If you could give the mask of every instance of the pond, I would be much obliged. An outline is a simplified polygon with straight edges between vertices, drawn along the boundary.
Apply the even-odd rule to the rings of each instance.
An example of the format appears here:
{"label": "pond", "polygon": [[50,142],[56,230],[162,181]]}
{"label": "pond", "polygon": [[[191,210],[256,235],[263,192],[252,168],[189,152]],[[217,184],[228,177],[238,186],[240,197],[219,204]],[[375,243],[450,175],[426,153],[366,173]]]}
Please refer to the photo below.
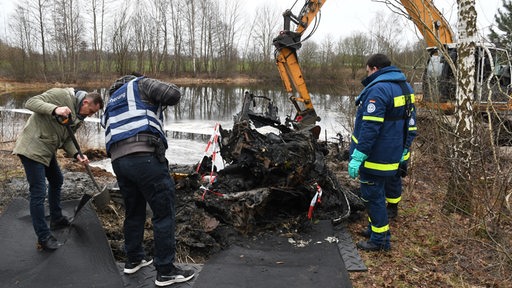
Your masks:
{"label": "pond", "polygon": [[[167,157],[171,163],[180,164],[195,164],[204,156],[207,143],[214,131],[216,124],[220,124],[223,129],[232,129],[234,116],[241,111],[244,97],[246,91],[255,95],[268,97],[278,109],[278,115],[283,125],[287,115],[295,116],[295,109],[292,104],[287,93],[278,87],[272,88],[264,88],[260,86],[207,85],[203,86],[180,86],[183,92],[179,105],[168,107],[165,111],[164,123],[170,147],[167,152]],[[311,91],[310,95],[315,109],[321,120],[318,124],[322,129],[319,140],[335,141],[340,133],[347,140],[351,130],[349,126],[352,120],[349,111],[351,101],[350,97],[331,94],[326,92]],[[15,139],[29,114],[23,108],[25,100],[44,91],[31,91],[33,92],[13,93],[3,94],[0,98],[0,106],[2,118],[0,125],[0,137],[4,142]],[[87,148],[104,148],[104,130],[99,124],[99,114],[95,117],[88,117],[85,127],[78,130],[77,137],[81,146]],[[256,112],[262,111],[268,103],[263,100],[255,100],[251,108]],[[273,130],[265,127],[260,129],[264,132]],[[105,89],[99,89],[105,95]]]}

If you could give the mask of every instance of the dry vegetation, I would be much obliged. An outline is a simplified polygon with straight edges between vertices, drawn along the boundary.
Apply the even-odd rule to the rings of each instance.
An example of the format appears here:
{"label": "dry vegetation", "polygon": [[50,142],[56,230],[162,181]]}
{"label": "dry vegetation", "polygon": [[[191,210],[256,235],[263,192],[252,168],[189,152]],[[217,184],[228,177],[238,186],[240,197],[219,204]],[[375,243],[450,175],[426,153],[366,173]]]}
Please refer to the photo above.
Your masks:
{"label": "dry vegetation", "polygon": [[[512,287],[512,261],[510,254],[512,239],[511,217],[508,211],[501,211],[499,226],[486,226],[493,221],[484,221],[475,215],[445,214],[442,209],[448,174],[446,169],[431,159],[421,147],[416,149],[410,177],[406,178],[403,199],[401,203],[398,220],[391,222],[393,251],[376,253],[360,252],[361,256],[369,272],[351,272],[350,276],[354,287]],[[0,214],[8,203],[2,184],[12,177],[23,177],[23,170],[18,158],[10,154],[11,145],[5,143],[1,148],[0,175],[2,200],[0,204]],[[123,219],[111,211],[100,214],[109,238],[114,239],[111,245],[121,245],[122,241],[119,226]],[[363,239],[358,234],[366,224],[366,216],[362,214],[359,219],[347,225],[355,242]],[[347,163],[334,163],[341,170],[337,171],[342,182],[349,181],[348,185],[357,185],[347,177],[346,172],[341,169]],[[178,251],[179,260],[201,262],[203,259],[193,259]],[[74,165],[64,158],[58,158],[65,169],[73,169]],[[475,202],[485,203],[485,199],[475,199]],[[96,174],[97,177],[106,177],[102,174]]]}
{"label": "dry vegetation", "polygon": [[[418,124],[422,134],[415,141],[409,177],[405,178],[403,199],[400,205],[398,220],[391,222],[392,242],[392,251],[379,253],[361,252],[361,257],[368,268],[368,272],[351,272],[350,277],[354,287],[512,287],[512,216],[504,197],[510,192],[510,165],[512,158],[511,147],[498,148],[499,154],[500,171],[497,171],[489,153],[480,153],[481,163],[475,170],[483,172],[473,180],[475,211],[470,214],[445,213],[443,209],[444,199],[450,174],[442,152],[450,145],[444,140],[436,139],[436,133],[428,129],[436,126]],[[6,194],[5,183],[13,177],[25,177],[19,158],[10,154],[13,143],[8,141],[0,146],[0,213],[13,195]],[[363,239],[357,234],[366,224],[366,215],[361,215],[358,219],[348,225],[355,242]],[[332,163],[337,169],[336,173],[342,182],[353,187],[357,186],[357,181],[348,179],[345,163]],[[109,221],[104,221],[106,230],[111,233],[110,237],[121,237],[113,232],[118,228]],[[201,261],[201,259],[190,259],[185,255],[180,254],[181,259]],[[63,165],[69,165],[63,157],[59,159]],[[100,214],[101,217],[113,217],[106,214]],[[116,217],[119,224],[122,218]]]}

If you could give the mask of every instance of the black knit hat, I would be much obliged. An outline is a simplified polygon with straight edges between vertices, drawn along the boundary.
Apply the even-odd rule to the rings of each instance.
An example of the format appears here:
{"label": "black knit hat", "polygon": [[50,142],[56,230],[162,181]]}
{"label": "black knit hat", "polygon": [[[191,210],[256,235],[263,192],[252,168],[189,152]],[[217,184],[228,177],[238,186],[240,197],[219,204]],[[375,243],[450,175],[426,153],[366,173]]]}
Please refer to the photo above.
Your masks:
{"label": "black knit hat", "polygon": [[109,89],[109,95],[113,95],[112,94],[126,83],[138,77],[134,76],[135,75],[126,75],[116,80],[113,84]]}

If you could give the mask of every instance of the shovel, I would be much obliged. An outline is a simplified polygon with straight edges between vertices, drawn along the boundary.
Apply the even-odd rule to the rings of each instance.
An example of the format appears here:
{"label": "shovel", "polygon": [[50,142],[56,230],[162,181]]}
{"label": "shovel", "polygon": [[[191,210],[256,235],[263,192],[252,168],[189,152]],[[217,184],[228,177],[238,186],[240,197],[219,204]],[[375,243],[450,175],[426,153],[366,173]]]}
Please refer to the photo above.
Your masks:
{"label": "shovel", "polygon": [[[84,193],[80,201],[75,209],[74,218],[70,221],[73,221],[79,212],[87,203],[90,200],[104,192],[106,187],[102,189],[100,187],[96,181],[92,173],[90,166],[87,164],[85,164],[86,170],[89,176],[98,192],[92,194]],[[61,116],[57,116],[57,121],[61,124],[65,126],[72,140],[74,145],[78,151],[78,153],[83,159],[83,155],[79,145],[73,131],[71,127],[71,120],[69,115],[67,118]]]}

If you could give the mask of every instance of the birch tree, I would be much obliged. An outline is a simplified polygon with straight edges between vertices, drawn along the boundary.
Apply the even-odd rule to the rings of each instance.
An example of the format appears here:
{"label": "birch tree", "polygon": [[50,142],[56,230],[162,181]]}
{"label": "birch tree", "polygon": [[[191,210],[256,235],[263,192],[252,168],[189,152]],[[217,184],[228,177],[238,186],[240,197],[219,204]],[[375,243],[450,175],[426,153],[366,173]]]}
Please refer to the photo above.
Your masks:
{"label": "birch tree", "polygon": [[455,112],[455,118],[456,122],[453,149],[451,153],[451,158],[449,162],[451,167],[451,175],[445,201],[445,208],[449,211],[472,212],[473,187],[472,183],[473,179],[473,149],[475,140],[474,125],[475,121],[473,111],[473,102],[475,91],[475,55],[477,36],[477,29],[476,25],[477,15],[475,8],[475,0],[457,0],[458,8],[458,34],[457,53],[458,51],[456,76],[457,82]]}

